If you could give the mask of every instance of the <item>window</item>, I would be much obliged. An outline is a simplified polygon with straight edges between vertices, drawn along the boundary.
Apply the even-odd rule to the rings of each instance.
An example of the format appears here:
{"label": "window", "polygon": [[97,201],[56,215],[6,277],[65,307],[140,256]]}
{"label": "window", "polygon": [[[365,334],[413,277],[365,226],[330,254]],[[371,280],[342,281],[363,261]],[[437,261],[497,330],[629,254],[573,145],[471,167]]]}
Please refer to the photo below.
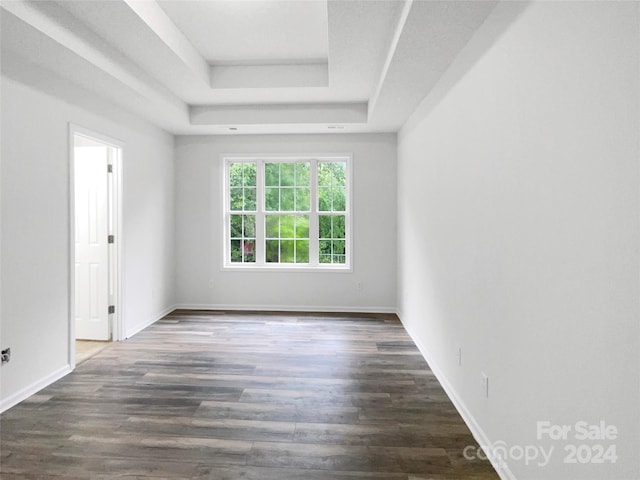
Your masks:
{"label": "window", "polygon": [[350,269],[350,177],[351,157],[347,155],[326,157],[224,157],[225,254],[224,267],[252,268],[313,268]]}

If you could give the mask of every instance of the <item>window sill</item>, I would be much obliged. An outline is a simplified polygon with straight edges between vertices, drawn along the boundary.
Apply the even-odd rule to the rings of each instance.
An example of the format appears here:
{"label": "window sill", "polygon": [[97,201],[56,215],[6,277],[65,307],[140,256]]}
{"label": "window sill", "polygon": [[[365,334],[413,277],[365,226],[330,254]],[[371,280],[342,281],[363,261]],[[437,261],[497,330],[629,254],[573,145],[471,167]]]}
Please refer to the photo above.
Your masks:
{"label": "window sill", "polygon": [[239,265],[224,265],[221,270],[223,271],[244,272],[283,273],[350,273],[353,271],[352,267],[348,265],[332,266],[307,266],[275,265],[261,266]]}

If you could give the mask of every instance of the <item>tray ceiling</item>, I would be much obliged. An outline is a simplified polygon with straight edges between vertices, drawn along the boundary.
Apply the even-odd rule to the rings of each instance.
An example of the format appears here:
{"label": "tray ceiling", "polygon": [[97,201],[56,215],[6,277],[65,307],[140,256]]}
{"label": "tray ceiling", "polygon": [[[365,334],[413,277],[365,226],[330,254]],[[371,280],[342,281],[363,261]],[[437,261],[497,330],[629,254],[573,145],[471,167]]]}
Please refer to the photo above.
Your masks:
{"label": "tray ceiling", "polygon": [[14,0],[2,3],[2,74],[40,85],[45,73],[60,91],[67,84],[134,113],[175,134],[312,133],[397,131],[429,92],[497,3],[489,1],[351,0],[82,0],[38,1]]}

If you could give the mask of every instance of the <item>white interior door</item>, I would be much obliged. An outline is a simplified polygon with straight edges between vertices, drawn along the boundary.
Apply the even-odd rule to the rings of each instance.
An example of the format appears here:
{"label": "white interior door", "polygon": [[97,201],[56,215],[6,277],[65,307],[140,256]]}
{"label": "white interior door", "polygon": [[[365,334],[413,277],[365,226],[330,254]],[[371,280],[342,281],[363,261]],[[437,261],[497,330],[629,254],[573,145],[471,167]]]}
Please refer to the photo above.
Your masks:
{"label": "white interior door", "polygon": [[108,242],[109,228],[108,175],[107,171],[108,161],[108,147],[76,136],[74,155],[75,197],[75,330],[77,339],[98,340],[111,340],[111,334],[109,308],[109,246]]}

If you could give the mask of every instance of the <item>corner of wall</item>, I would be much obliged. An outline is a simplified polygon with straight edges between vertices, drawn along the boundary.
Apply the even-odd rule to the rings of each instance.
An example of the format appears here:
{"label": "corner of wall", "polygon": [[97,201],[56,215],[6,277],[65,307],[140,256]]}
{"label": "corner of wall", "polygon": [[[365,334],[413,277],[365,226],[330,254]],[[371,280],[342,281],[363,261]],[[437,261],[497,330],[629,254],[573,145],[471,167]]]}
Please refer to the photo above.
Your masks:
{"label": "corner of wall", "polygon": [[[440,368],[434,358],[429,354],[428,350],[418,335],[414,332],[409,323],[404,321],[402,313],[398,311],[397,315],[405,329],[416,345],[438,381],[480,446],[489,446],[493,444],[484,430],[468,408],[447,377],[443,369]],[[502,480],[516,480],[515,476],[511,471],[506,463],[496,458],[492,455],[487,455],[488,459]]]}

